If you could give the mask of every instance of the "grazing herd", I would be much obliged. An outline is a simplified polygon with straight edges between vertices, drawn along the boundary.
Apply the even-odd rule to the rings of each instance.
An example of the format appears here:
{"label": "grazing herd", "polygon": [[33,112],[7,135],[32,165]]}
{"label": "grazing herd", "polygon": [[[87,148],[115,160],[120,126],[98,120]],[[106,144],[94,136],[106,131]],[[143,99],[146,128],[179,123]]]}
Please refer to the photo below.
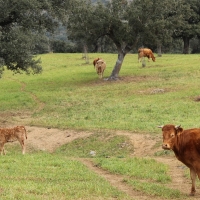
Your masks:
{"label": "grazing herd", "polygon": [[[103,77],[104,72],[106,68],[106,62],[101,58],[95,58],[93,61],[94,68],[96,69],[96,72],[101,80]],[[148,59],[149,62],[151,58],[155,63],[155,57],[151,49],[145,48],[139,48],[138,51],[138,62],[141,62],[141,59],[145,57],[149,58]]]}
{"label": "grazing herd", "polygon": [[[190,195],[194,197],[196,190],[196,175],[200,180],[200,128],[195,128],[184,130],[180,125],[178,126],[169,124],[158,127],[162,129],[163,138],[163,142],[162,147],[165,150],[172,150],[174,153],[177,159],[187,166],[190,170],[190,176],[192,181],[192,185]],[[17,141],[18,140],[22,148],[22,154],[25,154],[25,140],[27,139],[27,135],[26,130],[24,126],[17,126],[12,128],[0,128],[0,149],[1,155],[6,154],[4,147],[5,143]],[[93,60],[93,64],[100,79],[102,79],[104,72],[106,68],[106,62],[101,58],[96,58]],[[138,62],[141,62],[141,58],[147,57],[149,62],[151,58],[155,63],[155,57],[151,49],[145,48],[138,48]]]}

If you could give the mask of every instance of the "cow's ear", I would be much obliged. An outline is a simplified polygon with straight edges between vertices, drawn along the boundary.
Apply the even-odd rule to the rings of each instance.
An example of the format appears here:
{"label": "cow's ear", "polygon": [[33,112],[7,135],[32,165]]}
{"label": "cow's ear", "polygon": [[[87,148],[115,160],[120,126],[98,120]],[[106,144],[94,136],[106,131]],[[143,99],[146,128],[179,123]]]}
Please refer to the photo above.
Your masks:
{"label": "cow's ear", "polygon": [[180,126],[176,128],[176,132],[177,130],[176,134],[179,135],[183,132],[183,128],[181,128]]}
{"label": "cow's ear", "polygon": [[163,127],[163,125],[157,127],[160,128],[162,129]]}
{"label": "cow's ear", "polygon": [[176,130],[182,126],[180,125],[176,125],[175,128]]}

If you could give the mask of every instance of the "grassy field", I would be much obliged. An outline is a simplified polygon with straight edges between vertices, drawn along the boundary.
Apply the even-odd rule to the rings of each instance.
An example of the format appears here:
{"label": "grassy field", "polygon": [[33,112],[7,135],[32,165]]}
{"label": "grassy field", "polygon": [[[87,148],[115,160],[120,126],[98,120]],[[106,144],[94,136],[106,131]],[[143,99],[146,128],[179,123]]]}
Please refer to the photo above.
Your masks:
{"label": "grassy field", "polygon": [[[138,63],[136,54],[128,54],[125,58],[118,81],[111,81],[99,80],[92,64],[94,58],[101,57],[106,61],[107,65],[104,77],[108,77],[111,73],[117,58],[117,54],[89,54],[91,64],[86,64],[82,58],[82,54],[47,54],[38,56],[42,59],[43,74],[28,76],[24,74],[20,75],[5,70],[0,83],[0,120],[4,120],[6,116],[11,116],[12,123],[18,122],[20,117],[20,122],[27,125],[65,129],[87,130],[96,132],[96,135],[85,140],[77,140],[60,148],[53,154],[33,152],[25,157],[14,153],[5,157],[1,157],[0,167],[1,171],[0,199],[110,199],[114,198],[121,199],[128,199],[127,195],[111,187],[106,181],[92,173],[79,162],[69,157],[88,157],[83,148],[89,149],[94,144],[101,153],[99,157],[94,159],[97,164],[113,173],[118,173],[127,177],[127,172],[130,177],[124,180],[135,189],[148,193],[166,198],[184,198],[179,191],[163,187],[163,183],[170,182],[170,178],[167,174],[168,168],[151,159],[135,159],[128,157],[134,149],[126,148],[119,152],[115,148],[117,144],[122,143],[129,139],[121,137],[113,138],[106,143],[102,141],[98,134],[100,130],[105,132],[105,139],[111,137],[106,135],[111,130],[124,130],[143,134],[148,133],[153,135],[160,134],[160,130],[156,126],[170,123],[175,124],[181,124],[183,128],[200,127],[199,103],[196,99],[200,96],[199,88],[200,72],[199,64],[200,55],[185,55],[165,54],[154,62],[147,62],[144,68]],[[111,152],[115,152],[114,158],[105,160],[105,156]],[[131,169],[137,165],[141,166],[137,171],[137,177]],[[145,168],[152,169],[150,173],[144,173]],[[136,181],[140,179],[148,181]],[[153,181],[151,175],[155,178]]]}
{"label": "grassy field", "polygon": [[[196,127],[200,126],[199,103],[193,100],[199,96],[199,82],[200,74],[199,65],[200,55],[165,55],[158,57],[155,63],[151,62],[143,69],[137,61],[137,55],[128,54],[125,58],[120,74],[121,80],[114,82],[99,80],[92,64],[85,64],[81,54],[47,54],[40,56],[43,62],[43,74],[31,76],[21,75],[14,75],[10,72],[5,72],[0,84],[1,84],[0,92],[1,92],[0,100],[1,104],[0,111],[3,112],[9,111],[14,113],[23,111],[31,114],[31,120],[28,124],[39,126],[48,127],[48,126],[61,128],[88,129],[92,130],[97,129],[114,129],[154,133],[158,132],[157,125],[169,123],[180,124],[184,127]],[[92,63],[93,58],[99,56],[105,59],[107,64],[107,68],[105,72],[105,78],[110,75],[117,58],[117,54],[90,54],[90,62]],[[42,109],[39,108],[43,105]]]}

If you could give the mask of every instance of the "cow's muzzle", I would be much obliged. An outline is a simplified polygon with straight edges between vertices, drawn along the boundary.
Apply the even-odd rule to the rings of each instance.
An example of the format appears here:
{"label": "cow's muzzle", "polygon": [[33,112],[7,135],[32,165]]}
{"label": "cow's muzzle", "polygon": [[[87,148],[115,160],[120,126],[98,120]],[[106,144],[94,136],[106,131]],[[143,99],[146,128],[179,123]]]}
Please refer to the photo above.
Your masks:
{"label": "cow's muzzle", "polygon": [[162,148],[166,150],[170,150],[171,149],[169,144],[165,143],[163,143],[162,146]]}

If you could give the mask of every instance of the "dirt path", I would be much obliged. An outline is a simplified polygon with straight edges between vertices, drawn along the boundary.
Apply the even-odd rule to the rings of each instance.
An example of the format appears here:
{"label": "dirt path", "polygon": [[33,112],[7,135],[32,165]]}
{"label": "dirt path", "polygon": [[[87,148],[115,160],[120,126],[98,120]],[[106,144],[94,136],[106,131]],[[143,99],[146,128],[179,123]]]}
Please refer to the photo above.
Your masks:
{"label": "dirt path", "polygon": [[[124,135],[128,136],[131,140],[135,148],[135,151],[133,156],[152,157],[158,161],[168,165],[170,169],[169,171],[172,181],[167,187],[175,188],[179,190],[185,194],[189,194],[191,186],[191,181],[184,177],[184,170],[185,166],[176,159],[173,155],[165,157],[157,157],[153,156],[155,152],[161,150],[160,146],[156,145],[156,143],[161,142],[159,138],[148,135],[139,134],[135,134],[127,132],[117,131],[116,134],[119,135]],[[33,127],[27,127],[28,136],[27,145],[27,152],[33,148],[43,151],[53,152],[57,148],[62,145],[72,141],[77,138],[86,137],[94,133],[91,132],[77,131],[71,130],[63,130],[47,128]],[[142,200],[151,199],[151,197],[144,194],[140,192],[135,191],[123,181],[123,177],[119,175],[115,175],[111,174],[106,171],[99,168],[92,163],[90,159],[78,159],[91,170],[103,177],[112,185],[122,191],[126,192],[131,198]],[[200,188],[197,186],[197,193],[195,197],[189,197],[186,199],[200,199]],[[156,200],[163,199],[161,198],[153,198]],[[155,149],[155,145],[158,146]]]}
{"label": "dirt path", "polygon": [[62,145],[70,142],[78,138],[85,137],[86,137],[92,134],[92,132],[83,132],[79,131],[79,132],[71,130],[63,130],[47,128],[31,127],[27,127],[26,125],[26,127],[28,134],[27,147],[27,151],[29,151],[29,149],[36,149],[38,150],[52,152],[57,148]]}
{"label": "dirt path", "polygon": [[124,182],[124,178],[122,176],[118,175],[112,174],[106,171],[99,168],[95,165],[94,165],[90,159],[77,159],[80,161],[85,165],[91,170],[95,172],[97,174],[104,178],[108,181],[110,182],[110,184],[119,190],[124,192],[125,193],[130,196],[130,198],[134,199],[135,200],[148,200],[152,198],[155,200],[164,200],[161,198],[151,197],[141,192],[133,190],[132,187],[131,187]]}

